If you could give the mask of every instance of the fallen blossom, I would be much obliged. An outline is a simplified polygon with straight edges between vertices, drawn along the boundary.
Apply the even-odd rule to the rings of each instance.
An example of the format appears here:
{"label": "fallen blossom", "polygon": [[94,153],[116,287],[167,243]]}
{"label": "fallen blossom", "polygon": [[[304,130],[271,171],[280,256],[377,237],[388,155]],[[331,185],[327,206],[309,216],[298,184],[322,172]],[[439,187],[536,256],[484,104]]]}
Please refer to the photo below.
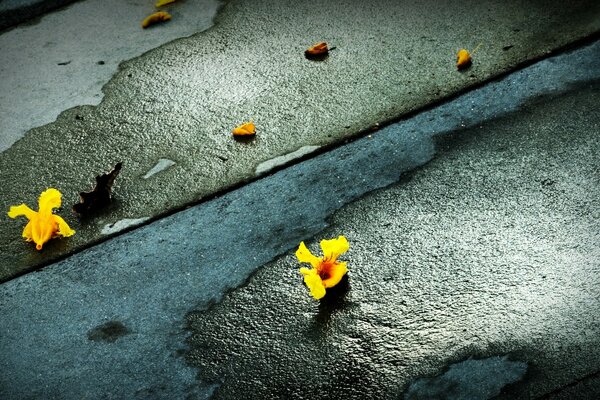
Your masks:
{"label": "fallen blossom", "polygon": [[349,248],[349,244],[347,240],[344,236],[339,236],[337,239],[323,240],[319,243],[323,252],[323,257],[318,257],[312,254],[303,242],[301,242],[296,252],[296,256],[299,262],[311,264],[312,268],[301,267],[299,271],[304,277],[304,281],[313,297],[318,300],[325,296],[327,288],[331,288],[338,284],[347,272],[346,262],[341,262],[336,259],[341,255],[345,253]]}
{"label": "fallen blossom", "polygon": [[155,5],[155,7],[159,8],[160,7],[170,4],[175,2],[177,0],[158,0]]}
{"label": "fallen blossom", "polygon": [[51,239],[61,236],[66,237],[76,234],[61,217],[53,214],[53,209],[57,208],[61,206],[61,194],[57,189],[49,188],[40,195],[38,205],[38,211],[34,211],[24,204],[17,206],[11,206],[8,215],[11,219],[20,216],[25,216],[29,221],[23,231],[22,236],[27,242],[32,241],[36,243],[36,249],[41,250],[44,244]]}
{"label": "fallen blossom", "polygon": [[319,42],[310,47],[306,50],[305,51],[305,57],[309,59],[319,59],[323,58],[328,55],[329,49],[326,43],[324,42]]}

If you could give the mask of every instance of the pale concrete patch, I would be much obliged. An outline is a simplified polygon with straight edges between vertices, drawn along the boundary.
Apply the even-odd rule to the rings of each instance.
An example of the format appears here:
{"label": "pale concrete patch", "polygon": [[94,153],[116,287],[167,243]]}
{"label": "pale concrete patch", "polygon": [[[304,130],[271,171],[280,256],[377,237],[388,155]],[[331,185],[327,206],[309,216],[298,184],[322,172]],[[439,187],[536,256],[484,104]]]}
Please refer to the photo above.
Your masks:
{"label": "pale concrete patch", "polygon": [[140,25],[143,18],[155,11],[154,1],[134,0],[126,2],[118,0],[86,0],[59,11],[44,16],[38,24],[19,27],[0,35],[0,47],[2,54],[0,64],[0,151],[6,150],[30,129],[54,121],[61,112],[78,105],[98,105],[103,97],[102,88],[117,70],[121,62],[138,56],[163,44],[207,29],[211,26],[220,4],[218,0],[190,0],[178,2],[163,8],[173,15],[173,19],[166,23],[143,30]]}
{"label": "pale concrete patch", "polygon": [[149,219],[148,217],[141,217],[143,218],[127,219],[123,219],[118,221],[114,223],[107,224],[102,228],[101,233],[103,235],[107,235],[116,233],[128,228],[139,225],[143,223]]}
{"label": "pale concrete patch", "polygon": [[176,164],[174,161],[167,159],[159,159],[156,165],[147,172],[142,178],[147,179],[167,169]]}
{"label": "pale concrete patch", "polygon": [[294,160],[302,157],[315,151],[321,147],[319,146],[304,146],[295,151],[282,156],[276,157],[270,160],[265,161],[258,165],[255,171],[255,175],[261,175],[268,172],[277,167],[285,165]]}

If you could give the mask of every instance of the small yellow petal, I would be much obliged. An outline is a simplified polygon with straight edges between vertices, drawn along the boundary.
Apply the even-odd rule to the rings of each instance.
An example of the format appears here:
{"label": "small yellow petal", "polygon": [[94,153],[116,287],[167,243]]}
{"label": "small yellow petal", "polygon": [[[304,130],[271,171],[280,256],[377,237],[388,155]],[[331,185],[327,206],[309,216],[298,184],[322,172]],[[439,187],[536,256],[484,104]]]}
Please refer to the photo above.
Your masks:
{"label": "small yellow petal", "polygon": [[175,2],[177,0],[159,0],[155,5],[155,7],[159,8],[160,7],[170,4]]}
{"label": "small yellow petal", "polygon": [[471,65],[472,61],[470,53],[465,49],[460,49],[457,54],[457,69],[461,70],[467,68]]}
{"label": "small yellow petal", "polygon": [[247,122],[237,127],[232,130],[233,135],[238,136],[256,135],[256,129],[255,125],[251,122]]}
{"label": "small yellow petal", "polygon": [[32,233],[32,221],[28,222],[23,231],[22,236],[22,237],[26,239],[26,241],[30,242],[33,240]]}
{"label": "small yellow petal", "polygon": [[58,190],[53,188],[49,188],[40,195],[39,200],[39,207],[38,212],[41,214],[47,215],[51,214],[53,209],[61,206],[61,194]]}
{"label": "small yellow petal", "polygon": [[318,267],[322,260],[321,258],[314,256],[306,246],[304,242],[301,242],[295,254],[299,262],[310,263],[314,269]]}
{"label": "small yellow petal", "polygon": [[9,217],[14,219],[18,216],[24,216],[30,220],[34,218],[37,214],[37,212],[30,209],[27,205],[23,204],[22,204],[18,206],[11,206],[9,211],[8,214]]}
{"label": "small yellow petal", "polygon": [[315,44],[307,49],[306,49],[304,53],[306,58],[311,59],[324,59],[328,54],[329,49],[326,43],[324,42],[320,42]]}
{"label": "small yellow petal", "polygon": [[162,11],[160,11],[150,15],[143,20],[141,25],[144,29],[154,24],[170,20],[172,18],[170,14],[166,12]]}
{"label": "small yellow petal", "polygon": [[75,234],[75,231],[69,227],[69,226],[64,220],[64,219],[57,215],[52,216],[54,220],[58,225],[58,229],[57,234],[64,237],[69,237]]}
{"label": "small yellow petal", "polygon": [[345,262],[340,262],[333,264],[329,270],[329,277],[322,281],[325,288],[329,288],[333,287],[338,284],[347,272],[348,270]]}
{"label": "small yellow petal", "polygon": [[325,287],[321,279],[315,270],[309,270],[314,272],[310,273],[304,276],[304,281],[307,286],[310,290],[311,295],[316,299],[320,299],[324,296],[326,292]]}
{"label": "small yellow petal", "polygon": [[335,261],[342,254],[349,250],[349,244],[347,240],[344,236],[339,236],[337,239],[323,240],[320,243],[324,256],[324,260]]}

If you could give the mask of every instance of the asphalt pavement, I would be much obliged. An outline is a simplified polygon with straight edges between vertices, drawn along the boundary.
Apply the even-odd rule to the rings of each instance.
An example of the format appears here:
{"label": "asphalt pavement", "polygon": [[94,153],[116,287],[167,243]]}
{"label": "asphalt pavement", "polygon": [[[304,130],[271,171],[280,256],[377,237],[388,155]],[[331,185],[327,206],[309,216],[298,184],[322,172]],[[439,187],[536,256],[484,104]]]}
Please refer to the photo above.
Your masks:
{"label": "asphalt pavement", "polygon": [[516,112],[436,139],[436,158],[389,187],[366,196],[341,209],[331,219],[328,227],[308,243],[317,252],[319,239],[346,235],[351,250],[341,258],[349,263],[349,283],[326,302],[314,302],[300,282],[297,261],[292,251],[257,271],[244,286],[228,294],[218,305],[189,314],[190,348],[186,360],[198,368],[201,381],[219,385],[213,398],[361,399],[365,398],[444,399],[512,399],[557,398],[566,387],[572,399],[596,399],[600,394],[597,378],[600,372],[600,216],[599,85],[597,81],[553,96],[536,99]]}
{"label": "asphalt pavement", "polygon": [[[22,225],[4,215],[0,220],[0,281],[4,281],[39,268],[98,243],[131,226],[148,223],[257,179],[270,161],[287,162],[308,150],[326,151],[379,126],[438,103],[581,41],[590,41],[600,30],[600,4],[596,1],[463,1],[459,2],[421,1],[315,1],[231,0],[221,8],[211,28],[165,44],[122,63],[107,83],[91,81],[91,101],[74,108],[69,94],[56,121],[24,131],[30,119],[55,115],[42,106],[14,120],[1,133],[5,150],[0,153],[0,210],[21,203],[34,204],[42,191],[53,186],[65,195],[62,213],[77,233],[69,239],[52,241],[39,253],[21,239]],[[87,25],[71,31],[72,24],[48,23],[59,17],[54,13],[40,18],[39,25],[13,28],[2,35],[17,35],[10,43],[20,45],[25,53],[28,34],[43,26],[46,60],[52,60],[52,67],[37,75],[54,77],[51,71],[71,71],[77,82],[88,82],[79,75],[87,69],[93,77],[106,75],[105,67],[113,68],[120,58],[109,58],[105,53],[65,54],[49,59],[61,37],[80,36]],[[78,193],[90,189],[95,175],[110,169],[119,160],[125,164],[115,187],[115,206],[96,218],[84,222],[70,213],[71,205],[78,201]],[[255,140],[243,143],[232,140],[231,128],[252,118],[259,130]],[[306,47],[323,40],[337,48],[321,63],[303,58]],[[471,70],[457,72],[454,57],[458,48],[476,49]],[[11,95],[0,103],[1,124],[18,114],[19,95]],[[122,25],[139,27],[139,19],[121,19],[132,12],[110,7],[115,16],[102,19],[124,21],[106,31],[126,32]],[[189,25],[184,14],[143,34],[160,36],[174,27]],[[172,166],[148,178],[144,178],[157,164],[168,162]],[[2,93],[11,93],[19,87],[29,87],[30,81],[2,87]],[[60,13],[91,4],[91,0],[73,4]],[[6,75],[1,82],[9,82],[27,68]],[[54,89],[36,96],[50,99],[58,90]],[[188,2],[175,2],[174,13]],[[118,34],[109,44],[120,47]],[[94,20],[94,29],[106,26]],[[212,23],[210,12],[203,17]]]}
{"label": "asphalt pavement", "polygon": [[[260,169],[261,177],[215,198],[110,239],[37,271],[0,284],[0,397],[5,398],[438,398],[459,399],[598,398],[599,387],[600,189],[599,42],[594,43],[535,64],[443,104],[386,127],[278,170]],[[319,239],[346,235],[351,248],[343,257],[349,267],[349,279],[320,304],[309,296],[293,254],[301,240],[316,251]]]}

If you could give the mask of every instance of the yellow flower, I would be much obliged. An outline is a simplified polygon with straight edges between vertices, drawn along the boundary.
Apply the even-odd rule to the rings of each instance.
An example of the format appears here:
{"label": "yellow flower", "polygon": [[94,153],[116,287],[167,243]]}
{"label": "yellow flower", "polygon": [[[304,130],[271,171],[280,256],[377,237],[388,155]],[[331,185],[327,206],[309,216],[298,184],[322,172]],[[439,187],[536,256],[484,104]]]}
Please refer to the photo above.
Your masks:
{"label": "yellow flower", "polygon": [[39,198],[39,211],[34,211],[24,204],[17,206],[11,206],[8,215],[11,219],[20,216],[25,216],[29,221],[25,227],[22,236],[28,241],[34,241],[36,244],[36,249],[41,251],[43,244],[51,239],[60,236],[67,237],[71,236],[75,233],[61,217],[53,214],[53,209],[61,206],[61,194],[57,189],[51,188],[43,192]]}
{"label": "yellow flower", "polygon": [[303,242],[301,242],[296,252],[296,256],[299,262],[310,263],[312,267],[311,269],[304,267],[300,268],[300,272],[304,277],[304,281],[310,290],[312,296],[316,299],[321,299],[325,294],[327,288],[330,288],[338,284],[347,272],[346,262],[341,262],[337,261],[337,257],[349,250],[349,244],[347,240],[344,236],[339,236],[337,239],[323,240],[320,243],[323,253],[323,257],[316,257],[311,253]]}

